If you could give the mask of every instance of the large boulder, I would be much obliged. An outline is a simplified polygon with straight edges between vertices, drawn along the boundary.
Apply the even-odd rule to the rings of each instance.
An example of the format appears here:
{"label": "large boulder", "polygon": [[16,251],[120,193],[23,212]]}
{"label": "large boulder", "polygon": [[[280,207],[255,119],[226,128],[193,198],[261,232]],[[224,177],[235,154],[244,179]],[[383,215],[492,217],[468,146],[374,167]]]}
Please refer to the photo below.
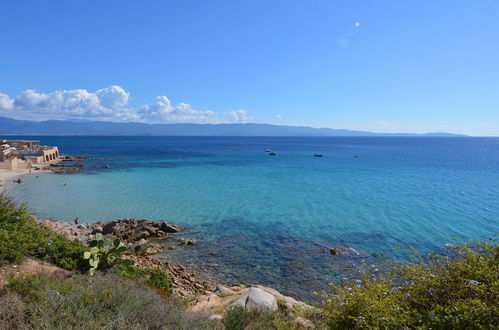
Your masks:
{"label": "large boulder", "polygon": [[277,311],[278,309],[277,301],[273,295],[259,288],[251,287],[248,292],[249,293],[238,302],[239,306],[244,301],[244,308],[251,311],[256,310],[266,310]]}

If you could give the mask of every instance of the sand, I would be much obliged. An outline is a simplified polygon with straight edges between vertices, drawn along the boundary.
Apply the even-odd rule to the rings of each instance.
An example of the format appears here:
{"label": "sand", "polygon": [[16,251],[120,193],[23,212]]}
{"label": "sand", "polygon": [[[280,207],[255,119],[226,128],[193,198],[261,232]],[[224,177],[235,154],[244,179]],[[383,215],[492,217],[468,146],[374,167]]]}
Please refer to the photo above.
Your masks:
{"label": "sand", "polygon": [[0,170],[0,193],[3,193],[5,188],[5,184],[10,181],[12,181],[30,173],[28,169],[20,169],[18,170]]}

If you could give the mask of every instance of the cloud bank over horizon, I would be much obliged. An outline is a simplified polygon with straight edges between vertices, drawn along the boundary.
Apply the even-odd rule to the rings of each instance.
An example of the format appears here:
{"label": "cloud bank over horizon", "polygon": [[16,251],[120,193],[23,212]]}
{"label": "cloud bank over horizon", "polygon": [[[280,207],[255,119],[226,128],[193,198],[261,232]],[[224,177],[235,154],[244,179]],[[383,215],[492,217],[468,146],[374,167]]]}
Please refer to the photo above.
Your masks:
{"label": "cloud bank over horizon", "polygon": [[204,111],[193,109],[190,104],[184,103],[173,105],[167,96],[157,96],[155,103],[134,107],[127,106],[130,99],[130,93],[119,86],[115,85],[92,92],[85,89],[59,90],[49,93],[39,93],[31,88],[24,91],[12,98],[8,95],[0,92],[0,115],[16,119],[43,120],[57,120],[82,119],[124,122],[165,123],[244,123],[251,120],[250,113],[242,109],[224,112],[219,112],[208,110]]}

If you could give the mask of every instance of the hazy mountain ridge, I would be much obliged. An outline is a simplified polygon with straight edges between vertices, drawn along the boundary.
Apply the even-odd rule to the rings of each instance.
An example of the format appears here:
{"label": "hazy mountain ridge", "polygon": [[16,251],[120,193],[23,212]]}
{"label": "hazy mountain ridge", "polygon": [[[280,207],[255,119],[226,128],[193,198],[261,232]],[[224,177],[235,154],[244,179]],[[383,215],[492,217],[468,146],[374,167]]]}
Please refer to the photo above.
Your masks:
{"label": "hazy mountain ridge", "polygon": [[124,136],[218,136],[466,136],[461,134],[443,133],[428,133],[422,134],[400,133],[376,133],[363,131],[323,128],[315,128],[304,126],[291,126],[249,123],[245,124],[165,124],[123,123],[96,121],[64,121],[58,120],[40,121],[18,120],[0,116],[0,135],[95,135]]}

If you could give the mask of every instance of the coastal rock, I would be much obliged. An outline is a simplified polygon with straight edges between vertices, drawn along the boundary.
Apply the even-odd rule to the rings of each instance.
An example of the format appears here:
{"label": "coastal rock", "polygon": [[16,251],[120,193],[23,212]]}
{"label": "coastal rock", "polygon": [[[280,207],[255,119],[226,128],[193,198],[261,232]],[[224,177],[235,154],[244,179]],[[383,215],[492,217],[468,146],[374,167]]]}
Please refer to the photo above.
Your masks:
{"label": "coastal rock", "polygon": [[302,328],[309,329],[315,329],[315,325],[309,320],[298,316],[293,319],[293,323]]}
{"label": "coastal rock", "polygon": [[227,296],[235,294],[235,291],[232,290],[224,286],[219,284],[218,286],[217,284],[217,291],[223,298],[223,296]]}
{"label": "coastal rock", "polygon": [[180,231],[180,227],[177,226],[172,224],[166,223],[162,223],[160,227],[160,230],[166,233],[176,233]]}
{"label": "coastal rock", "polygon": [[151,236],[149,232],[147,231],[142,231],[135,235],[136,236],[132,239],[136,241],[143,239],[146,239],[150,237]]}
{"label": "coastal rock", "polygon": [[52,168],[52,172],[56,174],[70,174],[79,173],[83,171],[78,168],[67,168],[64,167],[60,168]]}
{"label": "coastal rock", "polygon": [[53,222],[49,220],[46,220],[41,223],[42,226],[48,229],[53,229],[55,225],[54,224]]}
{"label": "coastal rock", "polygon": [[321,251],[325,252],[329,252],[332,256],[345,255],[343,256],[356,257],[361,256],[362,254],[356,250],[350,247],[320,247]]}
{"label": "coastal rock", "polygon": [[277,311],[278,309],[277,301],[273,295],[259,288],[251,287],[248,292],[247,297],[246,295],[245,309],[252,311],[255,310],[263,310],[267,309],[273,311]]}
{"label": "coastal rock", "polygon": [[156,254],[162,251],[163,249],[162,247],[156,244],[151,244],[145,248],[145,254],[147,255],[151,255]]}
{"label": "coastal rock", "polygon": [[143,239],[141,239],[134,244],[132,244],[132,249],[137,253],[146,248],[147,240]]}
{"label": "coastal rock", "polygon": [[179,244],[188,245],[193,245],[197,244],[197,240],[194,239],[182,238],[178,240]]}
{"label": "coastal rock", "polygon": [[106,224],[106,225],[102,227],[102,233],[103,235],[112,234],[114,231],[116,224],[117,226],[117,221],[113,221]]}
{"label": "coastal rock", "polygon": [[103,228],[101,226],[97,226],[95,227],[94,227],[91,233],[92,234],[103,233]]}

